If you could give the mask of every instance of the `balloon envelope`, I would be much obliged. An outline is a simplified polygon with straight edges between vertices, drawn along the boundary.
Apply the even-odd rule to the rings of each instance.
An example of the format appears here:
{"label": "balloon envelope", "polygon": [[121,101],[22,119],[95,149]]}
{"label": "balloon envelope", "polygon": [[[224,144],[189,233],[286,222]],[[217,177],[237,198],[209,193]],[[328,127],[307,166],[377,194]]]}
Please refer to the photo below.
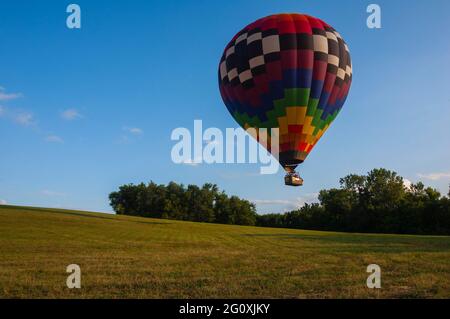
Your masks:
{"label": "balloon envelope", "polygon": [[336,30],[321,20],[307,15],[297,14],[276,14],[257,20],[236,34],[224,50],[219,66],[219,85],[222,98],[229,111],[237,122],[245,129],[250,127],[259,128],[279,128],[279,162],[288,171],[303,162],[340,111],[348,95],[352,79],[352,68],[348,46]]}

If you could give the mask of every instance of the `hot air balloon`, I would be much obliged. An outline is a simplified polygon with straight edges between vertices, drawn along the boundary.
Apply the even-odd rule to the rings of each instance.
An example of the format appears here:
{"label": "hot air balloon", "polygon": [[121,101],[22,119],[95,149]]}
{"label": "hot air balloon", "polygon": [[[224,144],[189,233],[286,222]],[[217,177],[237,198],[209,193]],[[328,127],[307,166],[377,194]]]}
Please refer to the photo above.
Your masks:
{"label": "hot air balloon", "polygon": [[299,186],[304,182],[295,171],[296,167],[303,162],[338,114],[347,98],[352,80],[352,66],[348,46],[338,32],[332,27],[318,18],[301,14],[277,14],[260,19],[247,26],[235,35],[225,48],[220,61],[218,74],[220,93],[227,108],[239,125],[245,129],[252,128],[279,128],[279,162],[286,171],[285,181],[287,185]]}

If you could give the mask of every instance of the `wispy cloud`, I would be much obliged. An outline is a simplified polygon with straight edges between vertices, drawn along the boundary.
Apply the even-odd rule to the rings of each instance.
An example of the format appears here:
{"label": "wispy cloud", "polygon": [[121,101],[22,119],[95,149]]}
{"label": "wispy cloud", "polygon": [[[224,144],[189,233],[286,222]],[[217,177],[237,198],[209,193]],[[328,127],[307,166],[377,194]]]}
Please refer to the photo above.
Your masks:
{"label": "wispy cloud", "polygon": [[0,104],[0,117],[4,117],[4,118],[14,122],[23,126],[29,126],[36,123],[35,119],[32,113],[28,111],[15,108],[8,107],[2,106]]}
{"label": "wispy cloud", "polygon": [[62,112],[61,111],[61,116],[64,120],[68,120],[69,121],[79,119],[83,117],[79,112],[78,110],[74,109],[67,109]]}
{"label": "wispy cloud", "polygon": [[22,94],[20,93],[7,93],[5,89],[6,88],[4,88],[0,86],[0,101],[7,101],[16,99],[22,97]]}
{"label": "wispy cloud", "polygon": [[24,111],[21,111],[13,116],[16,123],[21,124],[19,125],[27,126],[31,125],[35,123],[34,117],[32,113]]}
{"label": "wispy cloud", "polygon": [[245,179],[249,177],[256,177],[260,176],[261,177],[266,176],[258,172],[223,172],[223,171],[218,173],[218,176],[221,178],[229,180],[240,179]]}
{"label": "wispy cloud", "polygon": [[[29,126],[33,125],[33,126],[37,124],[33,114],[31,112],[8,106],[0,105],[0,117],[3,117],[10,121],[14,122],[17,124],[24,126]],[[6,93],[6,89],[0,86],[0,101],[4,101],[4,102],[18,98],[23,95],[20,93]]]}
{"label": "wispy cloud", "polygon": [[200,160],[202,159],[198,158],[193,160],[192,159],[188,159],[183,161],[182,164],[190,166],[195,166],[193,167],[200,165]]}
{"label": "wispy cloud", "polygon": [[7,203],[7,201],[2,199],[0,199],[0,205],[6,205]]}
{"label": "wispy cloud", "polygon": [[420,174],[422,173],[416,174],[421,178],[427,179],[435,181],[445,179],[450,179],[450,172],[434,172],[436,173]]}
{"label": "wispy cloud", "polygon": [[130,138],[126,135],[122,135],[117,139],[117,143],[120,144],[127,144],[131,142]]}
{"label": "wispy cloud", "polygon": [[267,200],[256,199],[251,201],[255,203],[255,204],[262,205],[278,205],[276,204],[290,205],[297,201],[291,200],[279,200],[275,199]]}
{"label": "wispy cloud", "polygon": [[124,126],[122,129],[125,133],[123,133],[120,137],[117,142],[120,144],[128,144],[133,142],[140,136],[144,134],[144,132],[141,128]]}
{"label": "wispy cloud", "polygon": [[59,197],[66,196],[66,194],[64,193],[51,190],[44,189],[46,190],[42,190],[41,193],[42,195],[52,197]]}
{"label": "wispy cloud", "polygon": [[47,137],[46,135],[45,141],[51,143],[64,143],[64,140],[60,137],[56,135],[48,135]]}
{"label": "wispy cloud", "polygon": [[123,130],[134,135],[142,135],[144,132],[141,128],[135,127],[124,127]]}
{"label": "wispy cloud", "polygon": [[317,201],[318,193],[310,193],[303,196],[292,199],[255,199],[250,201],[254,203],[258,206],[267,206],[278,205],[282,206],[285,211],[301,208],[305,203],[312,203]]}

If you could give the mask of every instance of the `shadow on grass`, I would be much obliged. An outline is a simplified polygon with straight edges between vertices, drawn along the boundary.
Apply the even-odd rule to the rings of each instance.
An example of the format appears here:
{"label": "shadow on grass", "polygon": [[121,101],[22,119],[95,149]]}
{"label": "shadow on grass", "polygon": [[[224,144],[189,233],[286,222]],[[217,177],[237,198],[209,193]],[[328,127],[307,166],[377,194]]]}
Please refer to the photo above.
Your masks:
{"label": "shadow on grass", "polygon": [[411,252],[450,252],[450,237],[446,236],[439,237],[435,236],[430,237],[424,236],[405,235],[365,234],[341,233],[343,234],[324,234],[320,235],[312,234],[292,234],[277,233],[273,234],[243,234],[243,236],[251,237],[272,238],[284,241],[302,241],[305,243],[317,244],[317,248],[324,248],[328,250],[331,248],[336,252],[381,252],[388,253]]}
{"label": "shadow on grass", "polygon": [[119,222],[135,223],[142,224],[163,225],[168,225],[172,223],[168,222],[164,222],[146,221],[126,220],[112,217],[103,216],[91,215],[88,213],[65,212],[53,212],[49,211],[49,213],[55,213],[63,215],[72,215],[76,216],[92,218],[105,219],[114,221]]}
{"label": "shadow on grass", "polygon": [[[95,213],[95,216],[93,213],[80,211],[73,211],[62,209],[50,209],[34,207],[16,206],[5,206],[0,206],[0,208],[4,208],[8,210],[19,210],[23,212],[32,211],[62,215],[76,216],[83,217],[99,219],[116,221],[117,222],[123,222],[143,224],[160,225],[170,225],[170,222],[143,221],[133,220],[129,220],[117,218],[119,216],[128,216],[126,215],[115,215],[107,216],[106,212],[103,216],[99,216],[103,213]],[[140,217],[138,216],[129,216],[132,217]],[[146,218],[145,216],[141,218]]]}

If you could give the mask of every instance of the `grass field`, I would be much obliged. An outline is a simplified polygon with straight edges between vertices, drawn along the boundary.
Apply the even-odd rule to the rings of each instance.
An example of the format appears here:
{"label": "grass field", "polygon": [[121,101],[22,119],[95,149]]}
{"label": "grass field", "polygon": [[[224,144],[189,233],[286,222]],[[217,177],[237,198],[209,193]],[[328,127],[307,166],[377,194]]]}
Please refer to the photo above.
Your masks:
{"label": "grass field", "polygon": [[[450,237],[351,234],[294,230],[221,225],[151,219],[63,210],[0,206],[0,298],[245,298],[450,298]],[[373,263],[380,265],[382,272],[382,289],[371,290],[366,287],[366,266]],[[68,289],[66,285],[66,267],[70,264],[79,264],[82,272],[82,289]]]}

